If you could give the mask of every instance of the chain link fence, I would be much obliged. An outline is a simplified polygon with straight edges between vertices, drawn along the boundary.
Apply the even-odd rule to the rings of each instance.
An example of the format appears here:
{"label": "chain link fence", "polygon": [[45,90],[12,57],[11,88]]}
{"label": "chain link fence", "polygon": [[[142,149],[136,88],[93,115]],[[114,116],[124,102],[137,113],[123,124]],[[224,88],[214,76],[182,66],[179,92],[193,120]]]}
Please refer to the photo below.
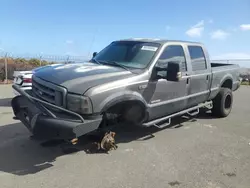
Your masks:
{"label": "chain link fence", "polygon": [[[90,57],[84,56],[72,56],[66,55],[62,56],[58,55],[33,55],[25,54],[27,55],[21,54],[23,55],[14,54],[2,51],[0,50],[0,83],[6,83],[11,82],[12,78],[13,80],[13,75],[14,71],[22,71],[31,70],[37,67],[42,66],[58,63],[72,63],[83,62],[90,59]],[[228,64],[238,64],[242,67],[250,67],[250,59],[235,59],[215,60],[214,58],[213,62],[223,63]],[[241,73],[242,77],[250,80],[250,69],[246,69],[246,72]]]}
{"label": "chain link fence", "polygon": [[0,51],[0,83],[8,83],[12,81],[14,71],[26,71],[31,70],[37,67],[51,64],[60,63],[66,63],[64,64],[70,63],[74,63],[83,62],[89,59],[87,56],[71,56],[67,55],[63,56],[55,55],[33,55],[33,56],[28,54],[26,55],[21,55],[13,54],[6,52]]}

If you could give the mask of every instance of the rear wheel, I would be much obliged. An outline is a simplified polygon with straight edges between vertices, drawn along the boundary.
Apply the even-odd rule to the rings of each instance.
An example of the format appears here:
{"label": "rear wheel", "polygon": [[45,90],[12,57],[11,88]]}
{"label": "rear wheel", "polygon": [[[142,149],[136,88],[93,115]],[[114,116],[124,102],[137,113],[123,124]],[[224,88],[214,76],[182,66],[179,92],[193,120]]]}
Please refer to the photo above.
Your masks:
{"label": "rear wheel", "polygon": [[215,98],[214,97],[213,103],[212,114],[217,117],[226,117],[230,114],[232,107],[233,101],[233,97],[232,90],[228,88],[221,88],[219,92]]}

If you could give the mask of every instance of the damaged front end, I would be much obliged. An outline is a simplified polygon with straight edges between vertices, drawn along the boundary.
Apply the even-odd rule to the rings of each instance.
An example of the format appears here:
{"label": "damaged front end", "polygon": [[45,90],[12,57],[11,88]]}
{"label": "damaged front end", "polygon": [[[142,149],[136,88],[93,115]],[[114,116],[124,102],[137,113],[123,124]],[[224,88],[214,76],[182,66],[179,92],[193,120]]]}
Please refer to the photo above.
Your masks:
{"label": "damaged front end", "polygon": [[27,128],[35,137],[51,139],[52,138],[58,138],[66,140],[70,140],[81,136],[96,130],[99,126],[102,120],[102,115],[92,116],[84,119],[82,116],[74,112],[47,102],[38,98],[33,96],[31,91],[24,91],[15,85],[12,85],[13,89],[20,93],[21,95],[14,97],[11,102],[12,108],[15,115]]}

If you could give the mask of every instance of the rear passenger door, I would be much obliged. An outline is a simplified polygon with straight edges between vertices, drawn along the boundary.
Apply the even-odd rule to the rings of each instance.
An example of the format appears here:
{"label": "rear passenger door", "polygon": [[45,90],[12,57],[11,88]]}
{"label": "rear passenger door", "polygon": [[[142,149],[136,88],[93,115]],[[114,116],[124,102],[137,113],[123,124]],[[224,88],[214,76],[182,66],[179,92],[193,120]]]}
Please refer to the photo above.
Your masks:
{"label": "rear passenger door", "polygon": [[192,73],[189,78],[190,83],[189,84],[190,86],[188,90],[188,106],[186,107],[191,107],[203,102],[208,99],[209,93],[209,85],[211,78],[211,72],[208,66],[206,61],[205,54],[202,47],[201,46],[191,45],[186,46],[189,53],[192,71]]}

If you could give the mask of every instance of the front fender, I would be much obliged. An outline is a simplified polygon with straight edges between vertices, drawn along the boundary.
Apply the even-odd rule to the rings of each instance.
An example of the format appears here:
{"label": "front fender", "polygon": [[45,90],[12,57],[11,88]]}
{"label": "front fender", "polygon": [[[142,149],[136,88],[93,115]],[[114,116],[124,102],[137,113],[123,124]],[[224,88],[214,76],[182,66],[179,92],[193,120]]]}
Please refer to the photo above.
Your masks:
{"label": "front fender", "polygon": [[147,110],[148,106],[147,103],[140,93],[132,91],[125,91],[117,93],[116,93],[108,97],[104,100],[103,101],[99,106],[100,111],[101,113],[105,111],[112,106],[117,104],[121,102],[130,101],[135,101],[140,102]]}

